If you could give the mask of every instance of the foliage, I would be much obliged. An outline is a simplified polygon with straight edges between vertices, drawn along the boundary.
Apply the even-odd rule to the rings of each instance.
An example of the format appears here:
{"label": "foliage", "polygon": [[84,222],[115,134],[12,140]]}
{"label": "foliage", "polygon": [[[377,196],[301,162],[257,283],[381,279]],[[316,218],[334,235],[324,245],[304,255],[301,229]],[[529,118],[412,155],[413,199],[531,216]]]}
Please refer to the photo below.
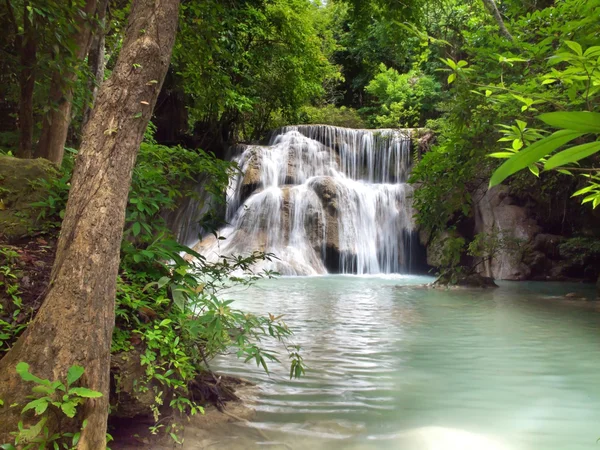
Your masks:
{"label": "foliage", "polygon": [[[495,160],[484,157],[488,154],[496,158],[507,158],[520,153],[529,145],[534,146],[546,135],[545,127],[537,126],[536,116],[549,113],[579,111],[589,103],[596,104],[593,95],[585,97],[591,82],[593,88],[593,71],[586,75],[584,65],[589,72],[592,67],[583,63],[585,48],[596,43],[597,23],[590,18],[600,12],[600,1],[567,0],[545,7],[523,10],[512,4],[513,17],[507,20],[515,41],[509,42],[490,30],[487,12],[477,9],[469,9],[448,0],[443,8],[429,12],[436,19],[427,25],[428,34],[448,42],[453,46],[429,46],[431,55],[426,64],[437,71],[448,85],[448,97],[437,107],[443,112],[442,117],[427,123],[438,136],[438,143],[415,167],[411,181],[420,185],[414,196],[418,222],[434,233],[452,224],[457,225],[469,220],[472,210],[472,194],[488,185],[489,176],[496,166]],[[560,195],[565,183],[573,184],[563,173],[554,176],[542,174],[538,177],[521,173],[511,180],[512,192],[528,198],[535,196],[535,200],[549,210]],[[529,167],[534,176],[543,169],[543,164],[533,160],[522,163],[521,168]],[[567,44],[566,40],[581,44],[581,56]],[[567,224],[579,215],[567,214]],[[589,139],[578,144],[591,143]]]}
{"label": "foliage", "polygon": [[[539,172],[538,166],[546,170],[558,170],[568,175],[575,171],[591,172],[582,174],[588,179],[588,186],[575,192],[574,196],[587,194],[582,203],[591,202],[594,208],[600,203],[600,187],[598,174],[579,166],[579,161],[584,160],[600,151],[600,141],[586,142],[552,154],[556,150],[574,140],[590,134],[600,135],[600,114],[588,111],[560,111],[542,114],[537,117],[548,125],[559,130],[523,149],[515,148],[515,154],[500,156],[509,158],[494,173],[490,181],[490,186],[496,185],[525,166],[536,167],[535,172]],[[560,52],[550,59],[550,64],[555,65],[562,62],[567,62],[566,68],[562,71],[552,68],[552,72],[544,76],[543,84],[548,85],[559,82],[566,87],[570,100],[570,105],[576,107],[579,103],[576,99],[583,99],[587,108],[592,109],[597,102],[596,96],[600,91],[600,46],[593,46],[584,51],[581,45],[576,42],[566,40],[565,44],[570,51]]]}
{"label": "foliage", "polygon": [[[146,378],[138,381],[139,391],[153,389],[155,400],[153,409],[157,423],[155,431],[162,426],[159,422],[160,407],[169,394],[169,406],[181,412],[195,413],[202,411],[202,407],[192,400],[188,386],[202,370],[209,370],[208,362],[216,356],[233,349],[247,361],[251,360],[268,371],[268,362],[279,361],[278,355],[260,344],[266,337],[281,342],[291,358],[291,376],[300,376],[305,370],[298,348],[288,342],[291,332],[279,316],[255,316],[233,308],[230,301],[221,297],[232,286],[246,286],[263,277],[272,277],[272,273],[252,273],[253,263],[273,256],[257,253],[247,256],[223,257],[213,264],[191,249],[178,243],[165,222],[164,212],[176,209],[183,198],[193,198],[216,205],[224,201],[223,194],[234,166],[200,150],[192,151],[179,147],[166,147],[155,143],[152,126],[141,148],[135,168],[126,214],[125,232],[121,248],[121,265],[117,288],[116,324],[112,348],[114,353],[132,350],[137,345],[142,345],[141,363],[145,368]],[[59,222],[68,192],[69,169],[63,167],[62,178],[49,182],[49,195],[58,201],[46,200],[38,203],[44,220]],[[206,196],[198,194],[195,186],[203,178]]]}
{"label": "foliage", "polygon": [[600,242],[599,240],[587,237],[576,237],[567,239],[559,245],[559,252],[562,258],[582,267],[592,264],[600,262]]}
{"label": "foliage", "polygon": [[10,247],[0,247],[0,357],[4,355],[11,347],[23,330],[27,327],[28,321],[20,321],[19,318],[22,313],[23,307],[19,283],[19,273],[17,263],[19,255],[15,250]]}
{"label": "foliage", "polygon": [[196,124],[221,124],[231,127],[232,137],[257,138],[268,128],[274,113],[292,120],[300,107],[324,94],[324,82],[339,77],[337,69],[327,61],[333,45],[328,27],[317,3],[306,0],[276,0],[269,2],[246,0],[233,5],[226,5],[217,1],[183,3],[181,10],[180,31],[174,52],[174,65],[189,99],[188,110],[192,127]]}
{"label": "foliage", "polygon": [[306,106],[302,108],[299,113],[299,122],[305,124],[321,124],[358,129],[366,128],[366,124],[355,109],[343,106],[339,107],[330,104],[322,107]]}
{"label": "foliage", "polygon": [[[36,383],[31,390],[30,400],[23,408],[21,414],[25,415],[28,411],[33,411],[34,415],[39,418],[36,424],[26,428],[21,420],[18,425],[18,431],[14,433],[15,439],[14,444],[4,444],[1,448],[8,450],[19,448],[25,450],[36,448],[75,449],[79,440],[81,432],[86,426],[86,421],[84,421],[81,430],[75,433],[65,432],[60,431],[63,418],[72,419],[77,413],[78,406],[82,405],[87,399],[101,397],[102,393],[88,388],[75,385],[84,373],[84,368],[76,365],[69,367],[64,384],[61,380],[41,379],[30,372],[28,363],[19,362],[16,367],[17,372],[23,381]],[[51,434],[46,424],[52,414],[58,421],[58,432]]]}
{"label": "foliage", "polygon": [[[382,128],[389,127],[393,128],[402,127],[416,127],[424,125],[425,121],[433,117],[436,103],[440,100],[440,84],[432,77],[415,70],[411,70],[407,73],[401,74],[396,70],[381,64],[379,68],[379,73],[370,81],[364,90],[375,98],[376,108],[370,108],[372,112],[368,120],[376,127]],[[365,112],[369,110],[365,108]]]}
{"label": "foliage", "polygon": [[438,244],[440,248],[440,252],[437,266],[439,270],[438,277],[445,283],[452,285],[456,284],[464,277],[471,275],[476,272],[479,266],[490,261],[501,252],[512,253],[517,260],[521,257],[517,255],[521,252],[522,244],[518,239],[494,229],[493,233],[477,233],[468,244],[464,237],[451,235],[441,238],[442,242]]}

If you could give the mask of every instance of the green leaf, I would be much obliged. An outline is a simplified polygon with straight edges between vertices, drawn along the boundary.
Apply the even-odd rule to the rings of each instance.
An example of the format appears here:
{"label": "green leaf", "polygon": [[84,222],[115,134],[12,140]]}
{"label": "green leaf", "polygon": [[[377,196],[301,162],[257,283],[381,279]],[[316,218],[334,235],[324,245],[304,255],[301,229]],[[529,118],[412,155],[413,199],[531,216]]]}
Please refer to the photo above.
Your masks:
{"label": "green leaf", "polygon": [[557,170],[557,171],[562,174],[572,176],[573,174],[569,171],[564,169],[561,169]]}
{"label": "green leaf", "polygon": [[600,133],[600,113],[581,111],[577,111],[575,112],[556,112],[541,114],[538,118],[547,124],[556,128],[580,131],[584,133]]}
{"label": "green leaf", "polygon": [[133,234],[134,236],[138,236],[141,230],[141,225],[139,222],[135,222],[132,227]]}
{"label": "green leaf", "polygon": [[573,41],[567,40],[565,40],[565,44],[575,52],[578,56],[582,56],[583,55],[583,51],[581,45],[578,43]]}
{"label": "green leaf", "polygon": [[533,164],[529,166],[528,167],[528,168],[532,174],[533,173],[536,177],[539,177],[539,169],[537,165]]}
{"label": "green leaf", "polygon": [[545,163],[544,168],[546,171],[554,168],[560,166],[575,162],[590,156],[600,151],[600,141],[596,141],[594,142],[575,146],[562,151],[552,157]]}
{"label": "green leaf", "polygon": [[49,403],[49,401],[47,397],[43,397],[32,401],[30,402],[23,408],[22,413],[23,413],[29,410],[34,409],[36,415],[40,415],[44,413],[48,407]]}
{"label": "green leaf", "polygon": [[185,302],[185,297],[182,291],[177,289],[173,289],[172,292],[174,303],[183,311],[185,311],[185,306],[186,300]]}
{"label": "green leaf", "polygon": [[26,429],[21,429],[19,426],[20,432],[20,436],[23,441],[31,441],[37,437],[41,433],[44,426],[49,417],[46,416],[41,418],[39,422],[33,426]]}
{"label": "green leaf", "polygon": [[82,376],[85,370],[83,367],[77,365],[73,365],[68,369],[67,378],[67,384],[70,385],[74,383],[76,381]]}
{"label": "green leaf", "polygon": [[61,409],[67,417],[72,418],[75,416],[76,412],[76,403],[72,402],[64,402],[66,403],[61,403],[60,407]]}
{"label": "green leaf", "polygon": [[169,283],[170,282],[170,278],[166,276],[164,276],[160,278],[157,283],[159,289],[163,287]]}
{"label": "green leaf", "polygon": [[547,155],[561,146],[582,135],[583,133],[567,130],[560,130],[545,138],[536,142],[523,150],[515,154],[501,165],[498,169],[495,170],[491,177],[489,187],[497,185],[513,174],[537,162],[543,157]]}
{"label": "green leaf", "polygon": [[30,381],[47,386],[51,385],[49,380],[44,380],[30,373],[29,371],[30,365],[24,362],[19,362],[16,366],[16,371],[24,381]]}
{"label": "green leaf", "polygon": [[455,73],[451,73],[448,77],[447,81],[448,83],[449,84],[450,84],[455,81],[456,77],[456,75]]}
{"label": "green leaf", "polygon": [[512,144],[512,148],[516,151],[520,150],[523,146],[523,141],[520,139],[515,139]]}
{"label": "green leaf", "polygon": [[79,397],[90,398],[98,398],[103,396],[103,394],[97,391],[88,388],[80,387],[76,387],[69,390],[69,394],[73,394],[79,396]]}
{"label": "green leaf", "polygon": [[596,187],[596,185],[592,185],[589,185],[573,193],[571,197],[579,196],[587,193],[595,189]]}

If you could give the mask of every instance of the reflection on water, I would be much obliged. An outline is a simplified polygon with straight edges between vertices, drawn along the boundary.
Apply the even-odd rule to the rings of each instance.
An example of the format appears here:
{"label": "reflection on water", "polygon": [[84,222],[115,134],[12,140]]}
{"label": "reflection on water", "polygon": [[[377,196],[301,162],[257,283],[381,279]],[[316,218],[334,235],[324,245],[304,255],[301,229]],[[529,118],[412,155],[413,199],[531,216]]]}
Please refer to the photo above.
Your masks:
{"label": "reflection on water", "polygon": [[[410,276],[382,277],[330,276],[285,278],[263,282],[251,289],[235,293],[238,307],[255,312],[285,313],[288,324],[293,328],[310,369],[302,380],[289,381],[287,368],[273,365],[270,377],[230,356],[217,362],[222,370],[258,381],[261,391],[257,400],[257,414],[252,426],[231,426],[217,448],[368,449],[454,449],[569,450],[595,448],[600,432],[600,308],[593,302],[558,298],[568,292],[575,291],[592,296],[592,289],[579,285],[528,283],[503,283],[500,289],[485,291],[442,291],[421,289],[409,286],[430,281],[426,278]],[[186,448],[203,448],[191,439]]]}

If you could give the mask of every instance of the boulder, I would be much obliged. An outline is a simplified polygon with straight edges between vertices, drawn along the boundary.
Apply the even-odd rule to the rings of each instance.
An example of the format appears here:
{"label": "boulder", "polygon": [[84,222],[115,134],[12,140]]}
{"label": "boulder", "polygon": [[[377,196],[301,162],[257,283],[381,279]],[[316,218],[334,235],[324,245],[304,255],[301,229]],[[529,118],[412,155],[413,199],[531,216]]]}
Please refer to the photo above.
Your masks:
{"label": "boulder", "polygon": [[[324,262],[327,270],[332,273],[340,272],[340,264],[344,251],[340,248],[339,233],[338,210],[337,202],[338,200],[338,193],[336,184],[333,178],[329,177],[318,177],[312,181],[311,186],[321,201],[325,217],[324,220],[317,227],[313,227],[314,232],[319,239],[312,242],[318,243],[314,250],[320,250],[324,248],[325,254]],[[324,235],[325,242],[322,241]]]}
{"label": "boulder", "polygon": [[475,233],[483,233],[490,235],[496,233],[506,241],[511,241],[516,244],[501,249],[489,260],[479,265],[481,274],[495,279],[518,280],[527,279],[531,273],[531,269],[523,260],[525,245],[532,243],[534,238],[541,230],[536,221],[530,217],[525,208],[514,204],[507,186],[500,185],[490,189],[483,187],[476,191],[473,196],[475,217]]}
{"label": "boulder", "polygon": [[443,265],[444,254],[448,251],[450,240],[463,237],[455,230],[445,230],[434,237],[429,243],[427,247],[427,257],[426,261],[429,266],[434,267],[442,267]]}
{"label": "boulder", "polygon": [[245,165],[243,179],[240,188],[241,201],[242,203],[256,190],[262,186],[261,177],[261,166],[260,157],[257,150],[253,150],[251,155]]}

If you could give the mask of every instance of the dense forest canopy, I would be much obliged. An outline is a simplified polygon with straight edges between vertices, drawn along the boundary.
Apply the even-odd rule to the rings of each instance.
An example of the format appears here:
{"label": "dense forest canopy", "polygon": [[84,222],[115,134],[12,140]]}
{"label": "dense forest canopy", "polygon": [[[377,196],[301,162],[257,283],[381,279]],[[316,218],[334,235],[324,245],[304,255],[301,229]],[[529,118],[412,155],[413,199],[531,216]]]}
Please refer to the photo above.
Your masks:
{"label": "dense forest canopy", "polygon": [[[413,205],[424,245],[443,240],[438,273],[456,277],[466,258],[479,257],[500,244],[497,236],[473,235],[476,199],[501,182],[509,188],[512,201],[528,207],[547,232],[571,237],[570,254],[599,252],[592,218],[600,200],[598,161],[600,126],[600,0],[181,0],[5,0],[0,7],[0,170],[0,211],[2,215],[0,262],[0,421],[16,427],[23,409],[25,424],[17,434],[17,441],[50,444],[41,434],[44,424],[59,432],[58,441],[83,433],[81,449],[103,446],[109,391],[109,355],[138,352],[145,388],[158,393],[148,409],[158,422],[164,401],[179,412],[194,413],[202,409],[193,396],[194,385],[214,357],[233,348],[243,358],[265,368],[280,357],[260,344],[268,336],[283,344],[292,377],[305,371],[300,350],[289,340],[291,333],[279,316],[253,316],[234,309],[221,293],[228,283],[245,284],[273,274],[265,273],[241,280],[234,274],[275,256],[259,252],[211,263],[181,242],[171,224],[181,205],[193,200],[204,212],[203,231],[215,231],[222,222],[224,192],[235,167],[223,157],[234,144],[264,141],[272,129],[292,124],[324,124],[355,128],[416,128],[411,182],[416,186]],[[83,312],[82,324],[102,320],[104,335],[93,358],[61,334],[66,349],[54,367],[35,352],[61,327],[54,308],[68,300]],[[23,272],[13,243],[43,235],[58,251],[55,265],[32,305],[24,304]],[[19,181],[11,178],[17,169],[34,171],[30,158],[42,158],[39,180],[31,184],[33,205],[10,215],[22,199],[17,195]],[[39,383],[47,396],[24,408],[2,408],[5,398],[20,404],[30,393],[19,381]],[[48,400],[62,390],[52,382],[69,372],[63,403]],[[65,432],[45,409],[63,411],[68,418]],[[82,376],[80,365],[88,372],[81,378],[91,390],[69,390]],[[83,432],[89,418],[100,432]],[[44,297],[43,318],[33,319]]]}

